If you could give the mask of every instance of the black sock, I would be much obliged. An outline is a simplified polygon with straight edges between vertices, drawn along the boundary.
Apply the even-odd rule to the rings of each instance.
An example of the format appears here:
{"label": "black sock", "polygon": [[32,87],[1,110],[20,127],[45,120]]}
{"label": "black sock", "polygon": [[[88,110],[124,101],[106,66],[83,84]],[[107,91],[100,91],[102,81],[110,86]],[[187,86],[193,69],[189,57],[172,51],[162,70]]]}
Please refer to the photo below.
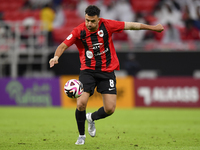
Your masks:
{"label": "black sock", "polygon": [[103,107],[102,107],[98,109],[99,110],[91,114],[93,115],[91,117],[93,121],[96,120],[97,120],[110,116],[110,115],[105,112]]}
{"label": "black sock", "polygon": [[85,125],[86,115],[86,111],[85,110],[83,111],[79,111],[77,108],[75,113],[77,124],[78,130],[80,135],[84,135],[85,133]]}

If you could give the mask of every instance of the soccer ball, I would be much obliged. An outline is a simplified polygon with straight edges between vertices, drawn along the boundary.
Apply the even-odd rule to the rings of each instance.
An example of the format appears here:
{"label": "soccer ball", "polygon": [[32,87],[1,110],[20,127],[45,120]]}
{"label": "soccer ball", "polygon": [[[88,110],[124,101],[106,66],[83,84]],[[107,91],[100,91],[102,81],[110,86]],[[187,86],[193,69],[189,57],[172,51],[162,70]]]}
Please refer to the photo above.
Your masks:
{"label": "soccer ball", "polygon": [[70,79],[72,80],[67,81],[64,87],[64,91],[69,98],[77,98],[81,96],[83,92],[83,85],[80,81],[75,79]]}

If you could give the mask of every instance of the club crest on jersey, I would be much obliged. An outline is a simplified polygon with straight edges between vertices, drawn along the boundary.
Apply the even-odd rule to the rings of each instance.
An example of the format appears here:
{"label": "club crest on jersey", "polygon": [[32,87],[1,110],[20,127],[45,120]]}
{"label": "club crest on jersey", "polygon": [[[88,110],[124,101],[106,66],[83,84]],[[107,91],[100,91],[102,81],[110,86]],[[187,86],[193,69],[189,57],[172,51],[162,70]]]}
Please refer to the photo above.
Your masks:
{"label": "club crest on jersey", "polygon": [[92,52],[88,50],[87,52],[86,50],[86,55],[90,60],[93,56],[93,53]]}
{"label": "club crest on jersey", "polygon": [[101,31],[98,31],[98,35],[101,37],[105,36],[104,35],[104,34],[103,30],[99,30]]}

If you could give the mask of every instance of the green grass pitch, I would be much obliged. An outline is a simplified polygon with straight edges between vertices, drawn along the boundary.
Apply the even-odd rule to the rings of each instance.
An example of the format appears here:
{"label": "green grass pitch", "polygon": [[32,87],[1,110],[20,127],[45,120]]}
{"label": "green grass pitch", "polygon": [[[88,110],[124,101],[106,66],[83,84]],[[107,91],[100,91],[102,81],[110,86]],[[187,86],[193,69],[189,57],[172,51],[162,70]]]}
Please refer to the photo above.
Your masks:
{"label": "green grass pitch", "polygon": [[[0,150],[78,150],[82,149],[91,150],[99,149],[104,150],[200,150],[200,109],[189,109],[181,108],[177,109],[173,108],[145,108],[123,109],[117,109],[113,115],[105,119],[96,121],[96,126],[97,132],[96,137],[92,138],[87,132],[87,122],[86,125],[86,140],[85,145],[75,145],[78,135],[75,117],[75,109],[59,108],[51,107],[47,108],[39,107],[0,107]],[[88,109],[87,112],[96,110],[94,109]]]}

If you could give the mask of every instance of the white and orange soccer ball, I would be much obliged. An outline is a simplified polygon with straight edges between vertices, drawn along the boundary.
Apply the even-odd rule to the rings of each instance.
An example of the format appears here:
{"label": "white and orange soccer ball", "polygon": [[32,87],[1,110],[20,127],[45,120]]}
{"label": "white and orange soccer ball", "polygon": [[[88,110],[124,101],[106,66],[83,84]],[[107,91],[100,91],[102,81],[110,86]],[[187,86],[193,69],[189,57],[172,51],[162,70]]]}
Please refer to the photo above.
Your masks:
{"label": "white and orange soccer ball", "polygon": [[65,85],[64,86],[64,91],[69,98],[77,98],[81,96],[83,92],[83,85],[80,81],[75,79],[70,79],[72,80],[67,81]]}

